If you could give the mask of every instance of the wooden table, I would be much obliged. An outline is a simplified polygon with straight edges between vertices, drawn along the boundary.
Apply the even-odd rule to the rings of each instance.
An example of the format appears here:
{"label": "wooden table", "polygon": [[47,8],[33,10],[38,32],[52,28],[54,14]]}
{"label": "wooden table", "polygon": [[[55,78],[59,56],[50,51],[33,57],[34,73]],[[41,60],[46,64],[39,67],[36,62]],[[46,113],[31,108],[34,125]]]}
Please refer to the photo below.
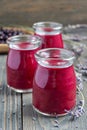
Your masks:
{"label": "wooden table", "polygon": [[71,24],[83,23],[87,23],[87,0],[79,0],[79,3],[78,0],[72,0],[74,1],[66,0],[25,0],[17,1],[19,0],[14,1],[8,0],[0,0],[0,24],[8,25],[8,26],[12,24],[13,25],[24,25],[29,26],[31,27],[34,22],[39,21],[54,21],[62,23],[65,25],[72,23]]}
{"label": "wooden table", "polygon": [[[87,83],[85,82],[83,83],[84,85],[83,93],[85,98],[85,104],[84,109],[85,107],[85,113],[79,118],[75,121],[71,121],[69,116],[60,117],[56,118],[50,117],[45,117],[35,112],[32,107],[32,93],[22,94],[20,94],[10,90],[11,89],[7,88],[6,79],[6,59],[7,55],[0,55],[0,130],[87,130]],[[56,124],[56,120],[58,120],[58,127]]]}

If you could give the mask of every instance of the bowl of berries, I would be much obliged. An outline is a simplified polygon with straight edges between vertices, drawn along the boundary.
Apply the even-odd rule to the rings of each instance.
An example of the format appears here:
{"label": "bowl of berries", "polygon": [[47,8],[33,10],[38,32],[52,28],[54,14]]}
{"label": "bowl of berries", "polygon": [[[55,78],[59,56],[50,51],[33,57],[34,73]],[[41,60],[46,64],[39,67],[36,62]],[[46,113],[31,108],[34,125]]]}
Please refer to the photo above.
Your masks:
{"label": "bowl of berries", "polygon": [[7,42],[6,42],[9,37],[23,34],[33,34],[33,32],[32,28],[28,27],[20,26],[4,26],[0,25],[0,54],[8,53],[9,48]]}

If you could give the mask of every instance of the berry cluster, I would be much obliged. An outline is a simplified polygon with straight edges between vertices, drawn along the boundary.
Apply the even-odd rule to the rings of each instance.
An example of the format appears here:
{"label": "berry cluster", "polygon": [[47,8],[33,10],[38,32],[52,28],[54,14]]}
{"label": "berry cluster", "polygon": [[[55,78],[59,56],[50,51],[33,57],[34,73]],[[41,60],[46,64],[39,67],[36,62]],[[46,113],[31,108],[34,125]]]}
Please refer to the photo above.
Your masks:
{"label": "berry cluster", "polygon": [[13,36],[23,34],[23,32],[19,30],[15,29],[16,30],[12,29],[6,29],[2,27],[0,27],[0,43],[6,43],[7,38]]}

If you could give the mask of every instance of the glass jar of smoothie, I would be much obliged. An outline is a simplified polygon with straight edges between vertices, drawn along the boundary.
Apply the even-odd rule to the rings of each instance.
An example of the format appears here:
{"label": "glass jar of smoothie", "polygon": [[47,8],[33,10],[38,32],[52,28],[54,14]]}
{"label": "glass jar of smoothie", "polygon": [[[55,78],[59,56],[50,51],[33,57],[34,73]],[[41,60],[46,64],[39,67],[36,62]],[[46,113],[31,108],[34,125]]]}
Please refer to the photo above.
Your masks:
{"label": "glass jar of smoothie", "polygon": [[36,111],[44,115],[49,116],[59,116],[66,115],[66,111],[70,110],[74,108],[76,104],[76,77],[73,64],[73,61],[75,57],[73,53],[73,52],[67,50],[62,48],[50,48],[46,49],[42,49],[36,52],[35,57],[38,63],[38,65],[35,74],[33,84],[33,98],[32,96],[33,107]]}
{"label": "glass jar of smoothie", "polygon": [[37,50],[41,49],[42,40],[41,39],[39,36],[25,35],[17,35],[19,36],[15,36],[8,38],[7,42],[9,46],[9,52],[7,57],[7,61],[6,65],[7,69],[7,86],[12,89],[16,91],[17,92],[21,92],[19,93],[26,92],[31,92],[32,90],[32,85],[34,73],[37,65],[37,63],[35,59],[34,55],[37,51]]}
{"label": "glass jar of smoothie", "polygon": [[42,37],[43,39],[43,46],[41,47],[46,48],[55,48],[55,47],[59,48],[63,48],[64,44],[63,46],[62,32],[62,28],[63,28],[62,24],[55,22],[38,22],[33,24],[33,28],[36,36],[37,35],[38,35]]}

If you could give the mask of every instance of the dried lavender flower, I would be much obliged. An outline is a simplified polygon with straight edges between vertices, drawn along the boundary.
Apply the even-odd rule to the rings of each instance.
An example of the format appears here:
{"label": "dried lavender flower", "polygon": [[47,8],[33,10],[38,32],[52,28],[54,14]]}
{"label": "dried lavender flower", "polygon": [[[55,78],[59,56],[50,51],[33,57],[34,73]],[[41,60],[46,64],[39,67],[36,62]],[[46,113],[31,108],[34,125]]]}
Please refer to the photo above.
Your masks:
{"label": "dried lavender flower", "polygon": [[77,30],[81,28],[87,28],[87,25],[85,24],[79,24],[75,25],[68,25],[68,26],[64,28],[65,33],[68,33],[70,29],[70,33],[71,32],[73,33],[71,34],[72,33],[68,34],[69,39],[73,40],[74,41],[80,41],[87,40],[87,36],[85,35],[81,35],[75,32],[74,34],[73,30],[77,29]]}
{"label": "dried lavender flower", "polygon": [[82,74],[78,74],[76,77],[77,83],[78,88],[81,90],[83,90],[83,83]]}
{"label": "dried lavender flower", "polygon": [[54,127],[59,127],[59,125],[58,124],[54,124]]}
{"label": "dried lavender flower", "polygon": [[77,63],[76,67],[80,73],[84,74],[82,75],[87,75],[87,60],[85,59],[81,59],[83,60],[79,59],[81,60]]}
{"label": "dried lavender flower", "polygon": [[55,120],[54,121],[54,127],[59,127],[59,123],[57,119]]}
{"label": "dried lavender flower", "polygon": [[32,120],[36,121],[36,118],[34,117],[33,116]]}
{"label": "dried lavender flower", "polygon": [[82,100],[80,100],[74,109],[69,111],[70,110],[65,110],[66,113],[67,111],[67,113],[71,118],[71,120],[75,120],[81,116],[82,116],[82,115],[85,111],[83,107],[84,107],[84,97],[80,89],[78,87],[78,90],[80,93],[82,97]]}

